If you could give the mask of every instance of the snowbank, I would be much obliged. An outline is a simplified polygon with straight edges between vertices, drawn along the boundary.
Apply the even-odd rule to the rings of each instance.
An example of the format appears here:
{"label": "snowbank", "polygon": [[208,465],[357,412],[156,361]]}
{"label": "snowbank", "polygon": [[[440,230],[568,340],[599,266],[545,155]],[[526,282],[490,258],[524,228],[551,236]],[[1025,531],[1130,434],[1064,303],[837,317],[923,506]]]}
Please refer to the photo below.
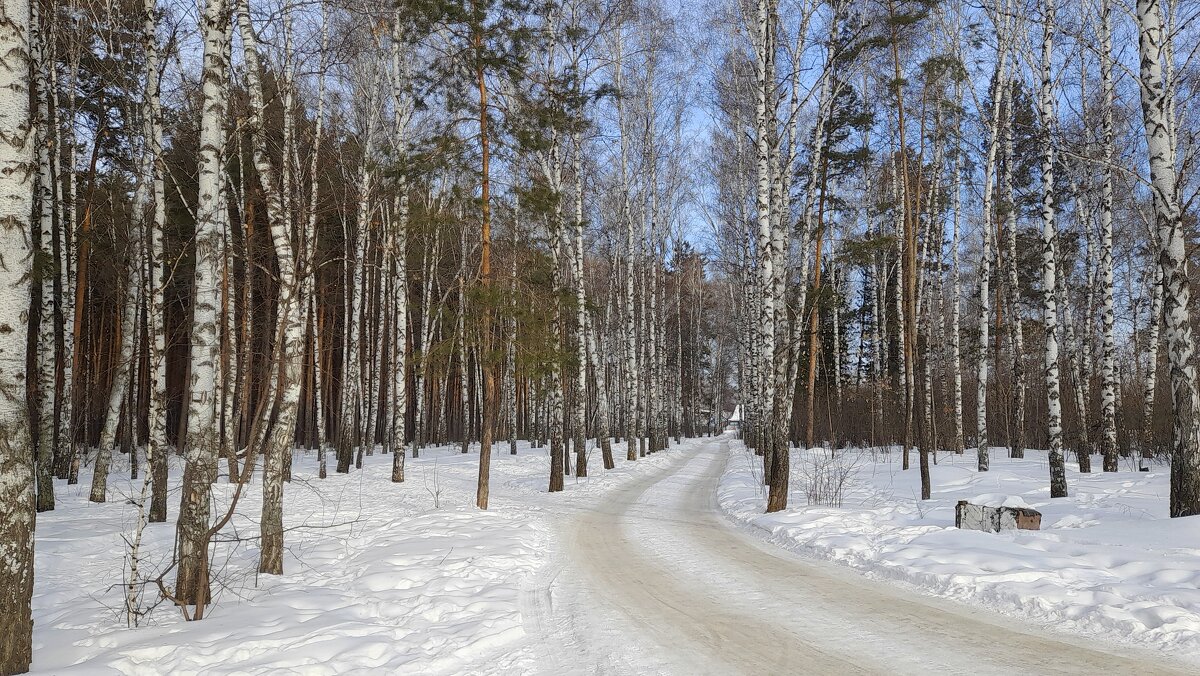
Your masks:
{"label": "snowbank", "polygon": [[[492,461],[491,509],[482,513],[474,507],[478,445],[465,456],[452,447],[423,450],[419,460],[408,460],[405,484],[390,483],[391,456],[367,457],[364,470],[317,480],[315,456],[296,453],[292,481],[285,489],[285,576],[256,576],[260,479],[256,476],[214,552],[216,602],[202,622],[184,622],[176,608],[161,603],[134,629],[126,628],[122,610],[126,536],[132,533],[136,511],[127,500],[142,483],[127,480],[127,466],[114,466],[107,504],[88,503],[89,472],[73,487],[57,481],[58,508],[38,517],[34,611],[34,673],[56,674],[271,673],[410,673],[433,674],[523,670],[522,593],[533,584],[553,547],[550,516],[565,505],[589,501],[668,460],[665,452],[631,463],[624,461],[624,445],[616,445],[617,469],[603,471],[598,450],[590,458],[592,478],[567,477],[563,494],[547,495],[548,453],[521,443],[516,457],[503,444]],[[170,558],[181,468],[173,465],[168,523],[149,525],[143,546],[144,568],[162,570]],[[225,505],[233,487],[223,482],[214,487],[214,502]]]}
{"label": "snowbank", "polygon": [[[1046,453],[1027,450],[1025,460],[1009,459],[1004,449],[993,449],[990,472],[977,472],[975,454],[941,454],[931,470],[933,499],[922,502],[915,454],[911,471],[901,472],[899,451],[840,450],[834,467],[846,477],[840,507],[807,506],[805,486],[815,481],[818,466],[829,470],[828,451],[793,451],[789,510],[764,515],[765,497],[761,488],[761,464],[739,444],[734,445],[717,493],[721,509],[736,522],[763,530],[772,542],[804,554],[844,563],[873,577],[895,580],[929,594],[977,604],[1064,630],[1166,649],[1200,661],[1200,517],[1168,519],[1169,468],[1157,464],[1146,474],[1125,466],[1120,473],[1079,474],[1074,464],[1068,464],[1069,498],[1050,500]],[[954,507],[958,500],[1034,507],[1043,513],[1042,530],[989,533],[954,529]]]}

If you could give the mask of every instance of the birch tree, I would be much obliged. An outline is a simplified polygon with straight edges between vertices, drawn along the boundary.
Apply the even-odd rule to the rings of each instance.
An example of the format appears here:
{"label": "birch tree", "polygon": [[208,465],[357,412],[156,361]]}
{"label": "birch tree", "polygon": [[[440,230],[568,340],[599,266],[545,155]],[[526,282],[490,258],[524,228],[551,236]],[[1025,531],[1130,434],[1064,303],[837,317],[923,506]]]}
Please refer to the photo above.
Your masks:
{"label": "birch tree", "polygon": [[1111,0],[1101,0],[1099,45],[1103,128],[1102,132],[1101,159],[1103,175],[1100,202],[1100,261],[1101,321],[1103,334],[1101,360],[1101,426],[1100,449],[1103,459],[1103,472],[1116,472],[1118,468],[1116,426],[1115,312],[1114,303],[1113,242],[1113,164],[1116,160],[1114,138],[1115,89],[1113,79],[1112,49]]}
{"label": "birch tree", "polygon": [[[262,519],[260,524],[261,538],[260,574],[282,574],[284,456],[291,452],[301,384],[300,375],[303,346],[303,325],[297,297],[299,279],[302,272],[297,267],[299,260],[292,247],[291,225],[285,216],[277,172],[267,156],[262,119],[266,110],[256,34],[251,23],[248,0],[239,0],[237,19],[242,40],[250,107],[247,123],[251,138],[253,163],[266,203],[270,234],[279,268],[279,296],[277,302],[277,323],[272,360],[268,372],[269,389],[277,414],[264,450]],[[284,109],[284,115],[289,116],[293,111]]]}
{"label": "birch tree", "polygon": [[220,181],[224,151],[223,119],[225,114],[227,81],[226,36],[231,28],[229,8],[224,0],[206,0],[200,22],[204,45],[203,58],[200,150],[198,160],[199,193],[196,211],[195,266],[191,336],[189,411],[184,447],[186,460],[178,522],[178,564],[174,596],[185,604],[203,605],[210,597],[208,586],[207,551],[209,542],[210,488],[216,479],[220,441],[218,424],[219,340],[217,328],[221,298],[220,279],[222,204]]}
{"label": "birch tree", "polygon": [[54,143],[56,122],[51,116],[50,102],[51,98],[49,70],[53,67],[51,45],[56,37],[47,30],[49,22],[40,13],[41,0],[29,2],[29,47],[32,60],[34,98],[36,102],[35,121],[35,142],[37,167],[34,209],[36,222],[35,236],[38,250],[32,265],[32,273],[35,279],[30,310],[36,326],[34,361],[37,369],[29,385],[34,394],[30,414],[36,421],[37,446],[35,450],[37,512],[54,510],[53,468],[55,428],[52,412],[57,405],[55,394],[54,306],[55,298],[52,244],[56,208],[52,156],[56,152]]}
{"label": "birch tree", "polygon": [[145,278],[146,318],[148,336],[149,386],[147,460],[152,480],[151,502],[148,514],[149,523],[166,521],[168,468],[167,459],[167,394],[166,333],[164,288],[169,274],[163,248],[163,232],[166,221],[166,195],[163,171],[163,117],[161,99],[161,84],[162,78],[157,35],[157,0],[143,0],[143,38],[146,78],[142,106],[147,145],[143,152],[143,175],[151,184],[151,202],[144,232],[147,249],[144,256],[146,268]]}
{"label": "birch tree", "polygon": [[576,456],[575,463],[576,477],[587,477],[586,427],[588,353],[587,346],[587,302],[585,290],[584,269],[583,171],[582,164],[583,141],[581,132],[577,129],[573,134],[574,211],[572,222],[571,276],[576,307],[575,329],[575,347],[577,366],[575,384],[576,400],[574,410],[574,443]]}
{"label": "birch tree", "polygon": [[997,226],[1003,233],[1003,259],[1006,278],[1003,288],[1010,318],[1007,324],[1012,361],[1012,419],[1009,436],[1009,458],[1024,458],[1026,389],[1024,330],[1022,322],[1018,265],[1017,231],[1018,227],[1015,182],[1014,124],[1017,84],[1015,76],[1001,82],[1005,109],[1003,121],[1004,160],[1002,164],[1001,184],[1004,218]]}
{"label": "birch tree", "polygon": [[[953,202],[952,212],[951,263],[951,292],[952,296],[950,326],[952,402],[952,413],[953,437],[951,448],[956,454],[962,454],[965,450],[963,414],[963,385],[961,355],[961,299],[962,295],[960,261],[960,225],[962,210],[962,150],[958,149],[955,153],[952,184]],[[961,93],[961,87],[956,90]]]}
{"label": "birch tree", "polygon": [[628,461],[635,461],[639,456],[637,450],[638,430],[637,409],[639,372],[636,348],[637,344],[637,330],[634,314],[635,281],[633,272],[635,239],[630,200],[631,187],[629,176],[629,140],[631,126],[624,102],[624,58],[623,27],[618,26],[613,46],[613,79],[618,95],[615,102],[619,129],[619,155],[618,170],[620,201],[619,221],[623,228],[622,256],[623,278],[623,332],[625,436],[627,450],[626,457]]}
{"label": "birch tree", "polygon": [[1180,209],[1173,122],[1169,117],[1173,95],[1170,82],[1164,75],[1170,37],[1165,30],[1162,0],[1137,0],[1136,7],[1140,64],[1139,90],[1150,171],[1150,184],[1158,233],[1158,259],[1163,275],[1163,310],[1171,381],[1173,430],[1171,456],[1171,488],[1169,512],[1172,518],[1200,514],[1200,427],[1196,423],[1200,411],[1200,394],[1197,390],[1190,308],[1190,283],[1188,279],[1184,235]]}
{"label": "birch tree", "polygon": [[757,268],[759,311],[756,340],[757,368],[762,375],[758,384],[755,429],[755,441],[762,445],[764,457],[764,477],[770,487],[767,508],[768,513],[786,508],[790,466],[787,446],[778,444],[774,436],[775,424],[772,418],[776,413],[776,315],[777,291],[775,266],[778,261],[776,247],[779,243],[772,218],[772,188],[774,180],[771,163],[777,116],[775,83],[776,7],[773,0],[757,0],[753,29],[755,81],[755,124],[756,188],[755,192]]}
{"label": "birch tree", "polygon": [[1057,332],[1058,313],[1056,300],[1057,270],[1057,233],[1055,203],[1055,149],[1053,135],[1056,116],[1052,76],[1053,62],[1053,42],[1055,27],[1055,0],[1051,0],[1042,6],[1041,85],[1037,105],[1042,149],[1041,170],[1042,194],[1041,208],[1042,236],[1043,316],[1045,335],[1044,370],[1047,393],[1047,415],[1051,498],[1067,497],[1067,489],[1063,453],[1059,368],[1059,348]]}
{"label": "birch tree", "polygon": [[990,285],[992,270],[992,238],[994,211],[994,177],[997,157],[1002,138],[1003,95],[1001,91],[1002,83],[1007,82],[1008,40],[1008,30],[1011,19],[1005,3],[993,13],[993,22],[996,28],[997,42],[997,52],[992,81],[996,84],[992,96],[990,118],[987,129],[989,136],[985,162],[983,166],[984,182],[982,203],[983,225],[981,229],[982,242],[979,279],[979,318],[978,322],[979,342],[976,364],[977,384],[976,424],[977,428],[977,465],[979,471],[988,471],[990,464],[988,444],[987,407],[988,393],[988,362],[991,294]]}
{"label": "birch tree", "polygon": [[308,242],[304,252],[304,273],[302,279],[301,298],[308,298],[308,318],[314,354],[312,358],[316,446],[317,444],[318,478],[327,478],[327,468],[325,412],[322,405],[325,401],[324,390],[323,344],[318,317],[318,301],[316,294],[317,211],[320,193],[319,172],[325,121],[324,114],[328,58],[329,26],[328,8],[325,2],[321,2],[321,14],[319,32],[319,59],[317,76],[318,80],[312,142],[312,151],[309,163],[310,190],[307,211],[303,224],[302,241]]}
{"label": "birch tree", "polygon": [[4,131],[0,136],[0,251],[4,251],[0,272],[0,673],[22,673],[28,670],[32,657],[32,622],[31,605],[34,583],[34,531],[35,515],[34,472],[27,404],[25,398],[30,273],[34,253],[29,239],[35,179],[34,129],[29,107],[31,83],[30,7],[28,0],[13,0],[0,5],[0,126]]}
{"label": "birch tree", "polygon": [[[408,224],[410,212],[408,174],[402,167],[397,178],[397,211],[393,225],[389,232],[389,251],[394,271],[392,298],[392,311],[395,321],[393,332],[392,360],[393,378],[391,385],[393,401],[389,408],[393,459],[392,482],[404,481],[404,466],[406,445],[408,400],[406,371],[408,358],[407,340],[408,326],[408,274],[407,270]],[[393,104],[395,117],[393,141],[400,163],[408,156],[409,129],[413,108],[413,102],[409,87],[411,73],[410,56],[404,52],[411,46],[405,36],[401,4],[397,3],[392,18],[391,53]]]}

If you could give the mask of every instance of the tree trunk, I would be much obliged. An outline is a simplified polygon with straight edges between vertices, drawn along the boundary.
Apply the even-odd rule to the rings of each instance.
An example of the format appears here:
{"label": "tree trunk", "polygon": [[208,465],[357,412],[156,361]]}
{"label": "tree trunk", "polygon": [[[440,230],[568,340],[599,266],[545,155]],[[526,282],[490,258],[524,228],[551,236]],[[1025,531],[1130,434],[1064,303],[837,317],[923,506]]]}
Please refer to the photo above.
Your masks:
{"label": "tree trunk", "polygon": [[39,7],[42,3],[35,0],[29,5],[30,19],[29,47],[33,61],[34,85],[36,106],[35,139],[37,168],[35,194],[37,255],[33,263],[33,284],[31,288],[30,329],[37,328],[32,337],[34,371],[29,385],[33,393],[31,411],[36,427],[36,447],[35,451],[37,512],[53,510],[55,505],[53,477],[55,427],[54,423],[55,393],[54,306],[55,296],[52,245],[56,207],[51,157],[58,152],[53,144],[57,122],[51,115],[48,70],[54,67],[47,44],[54,40],[54,35],[47,32],[47,22],[40,17]]}
{"label": "tree trunk", "polygon": [[573,172],[575,181],[574,216],[572,223],[573,241],[571,261],[573,290],[576,303],[575,332],[575,348],[577,365],[575,377],[574,434],[576,477],[587,477],[587,432],[586,425],[588,356],[587,345],[587,305],[584,275],[583,168],[582,160],[583,144],[581,132],[575,131],[574,136]]}
{"label": "tree trunk", "polygon": [[1118,470],[1116,419],[1116,392],[1114,287],[1113,266],[1113,163],[1116,159],[1114,145],[1114,92],[1111,51],[1111,0],[1104,0],[1101,5],[1100,44],[1101,85],[1103,102],[1103,127],[1102,164],[1103,178],[1100,205],[1100,272],[1102,301],[1101,318],[1103,335],[1101,365],[1101,422],[1100,451],[1103,457],[1103,472],[1114,472]]}
{"label": "tree trunk", "polygon": [[1152,457],[1156,448],[1155,442],[1154,415],[1156,401],[1157,377],[1160,347],[1159,333],[1162,322],[1163,290],[1163,274],[1161,266],[1155,265],[1153,272],[1152,298],[1149,324],[1147,330],[1147,352],[1149,356],[1149,363],[1143,384],[1144,400],[1143,408],[1142,457]]}
{"label": "tree trunk", "polygon": [[951,253],[952,257],[952,282],[951,327],[950,331],[952,396],[953,404],[952,414],[953,438],[951,449],[957,454],[963,454],[965,449],[963,412],[963,393],[961,351],[961,328],[960,324],[961,310],[960,236],[961,200],[962,182],[962,152],[956,152],[954,161],[952,229]]}
{"label": "tree trunk", "polygon": [[[991,297],[990,284],[992,269],[992,236],[994,212],[994,173],[1001,136],[1002,95],[993,95],[987,156],[984,166],[984,185],[982,205],[983,219],[979,290],[980,311],[978,324],[979,332],[979,342],[977,360],[977,405],[976,409],[977,435],[977,466],[979,471],[988,471],[990,464],[988,444],[987,403],[990,302]],[[997,29],[1000,45],[993,78],[993,82],[1005,82],[1007,77],[1008,42],[1007,29],[1011,20],[1007,13],[998,19]]]}
{"label": "tree trunk", "polygon": [[[614,103],[616,107],[619,130],[619,160],[618,165],[619,197],[619,224],[623,229],[621,245],[622,293],[620,313],[622,320],[622,410],[627,461],[637,461],[637,407],[639,372],[636,352],[637,332],[634,307],[635,297],[634,271],[635,243],[634,225],[631,210],[631,184],[629,174],[629,139],[632,126],[623,97],[616,97]],[[618,29],[614,42],[613,82],[619,92],[624,87],[623,44],[623,33]]]}
{"label": "tree trunk", "polygon": [[220,342],[217,330],[220,303],[221,213],[224,208],[220,182],[224,141],[223,126],[227,80],[226,42],[230,24],[225,0],[207,0],[200,24],[204,43],[200,155],[198,165],[199,194],[196,212],[195,265],[191,336],[190,394],[186,436],[183,444],[186,458],[178,523],[178,564],[175,595],[181,603],[202,605],[209,597],[207,561],[210,509],[210,486],[215,482],[220,444],[217,414]]}
{"label": "tree trunk", "polygon": [[[6,197],[0,201],[0,250],[4,251],[6,265],[0,267],[0,387],[8,393],[22,393],[25,387],[31,262],[34,254],[29,240],[36,161],[29,104],[30,42],[30,8],[27,0],[11,0],[0,11],[0,43],[3,47],[0,72],[0,128],[7,130],[0,137],[0,193]],[[16,394],[0,398],[0,548],[6,554],[0,558],[0,672],[13,674],[28,671],[32,655],[32,629],[31,602],[34,585],[35,482],[28,413],[23,397]]]}
{"label": "tree trunk", "polygon": [[1042,225],[1043,319],[1045,330],[1044,368],[1048,402],[1047,415],[1051,498],[1068,497],[1063,454],[1061,405],[1060,395],[1056,292],[1057,274],[1055,191],[1055,152],[1053,133],[1056,118],[1052,76],[1053,45],[1055,10],[1053,2],[1043,6],[1042,26],[1043,31],[1040,93],[1037,106],[1040,127],[1042,158],[1041,169],[1042,191],[1041,215]]}
{"label": "tree trunk", "polygon": [[1003,86],[1003,98],[1005,109],[1003,121],[1004,135],[1004,167],[1001,187],[1005,206],[1004,238],[1005,256],[1004,265],[1007,276],[1005,287],[1007,304],[1010,317],[1008,328],[1013,370],[1012,417],[1009,439],[1009,458],[1024,458],[1026,388],[1024,334],[1020,301],[1017,249],[1017,219],[1014,191],[1014,112],[1013,89],[1017,83],[1006,80]]}
{"label": "tree trunk", "polygon": [[[292,449],[301,385],[300,374],[304,348],[302,314],[297,297],[302,271],[297,269],[299,261],[293,250],[290,235],[291,225],[287,219],[278,187],[277,174],[267,155],[262,121],[265,109],[256,38],[250,19],[248,0],[239,0],[238,20],[244,51],[247,85],[250,95],[250,106],[246,125],[252,137],[254,164],[266,203],[271,237],[279,268],[279,293],[273,357],[268,369],[268,379],[276,378],[275,399],[262,409],[277,411],[263,454],[263,504],[260,524],[261,544],[259,572],[265,574],[283,574],[283,492],[285,457]],[[285,110],[284,115],[291,115],[293,111]]]}
{"label": "tree trunk", "polygon": [[1196,418],[1200,408],[1193,357],[1194,348],[1190,312],[1190,284],[1188,279],[1184,234],[1180,211],[1173,124],[1168,115],[1173,97],[1172,84],[1164,76],[1164,52],[1169,38],[1163,24],[1163,12],[1160,0],[1138,0],[1136,4],[1139,32],[1140,92],[1151,178],[1151,187],[1158,231],[1159,261],[1163,271],[1164,310],[1171,381],[1174,430],[1171,454],[1171,475],[1170,516],[1177,517],[1200,514],[1200,431]]}
{"label": "tree trunk", "polygon": [[[478,24],[475,28],[475,74],[479,97],[479,113],[481,164],[481,233],[480,283],[486,293],[491,285],[491,218],[489,165],[490,161],[490,140],[488,122],[488,94],[482,55],[483,45],[483,26]],[[491,453],[496,414],[495,375],[489,359],[482,361],[484,377],[483,410],[476,503],[477,507],[484,510],[488,509]],[[492,311],[489,300],[485,300],[481,319],[480,338],[481,352],[485,355],[490,353],[493,340]],[[477,10],[479,0],[474,3]]]}
{"label": "tree trunk", "polygon": [[[395,318],[393,337],[392,384],[393,404],[391,412],[393,448],[392,482],[404,482],[404,471],[407,425],[408,396],[407,389],[408,278],[407,267],[407,232],[409,216],[409,201],[407,175],[401,171],[398,181],[398,213],[391,230],[394,276],[393,281],[393,311]],[[395,142],[397,152],[401,158],[407,157],[407,129],[413,105],[406,89],[410,75],[408,63],[401,55],[401,16],[399,5],[393,17],[391,49],[394,105],[396,117]]]}

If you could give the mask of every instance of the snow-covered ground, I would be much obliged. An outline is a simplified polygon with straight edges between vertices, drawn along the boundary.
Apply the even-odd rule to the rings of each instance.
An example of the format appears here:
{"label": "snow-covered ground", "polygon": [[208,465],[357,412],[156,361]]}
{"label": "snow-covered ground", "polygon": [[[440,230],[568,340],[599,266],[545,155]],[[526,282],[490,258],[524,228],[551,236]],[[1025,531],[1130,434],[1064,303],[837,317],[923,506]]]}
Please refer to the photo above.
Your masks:
{"label": "snow-covered ground", "polygon": [[[1168,519],[1169,471],[1166,465],[1152,463],[1150,472],[1137,472],[1131,461],[1123,461],[1120,473],[1079,474],[1073,462],[1068,464],[1069,499],[1049,499],[1047,454],[1030,450],[1022,460],[1008,458],[1006,449],[992,449],[991,472],[977,472],[975,454],[941,454],[932,470],[932,500],[921,502],[916,453],[910,471],[902,472],[900,451],[843,450],[831,461],[827,450],[793,451],[789,509],[765,515],[760,461],[735,441],[717,493],[721,509],[736,522],[754,527],[772,542],[805,555],[840,562],[876,578],[897,581],[925,593],[980,605],[1059,630],[1153,647],[1193,661],[1200,661],[1200,517]],[[1008,531],[997,534],[955,529],[954,512],[956,501],[996,502],[1017,497],[1043,514],[1041,531]],[[843,481],[841,507],[807,506],[806,487],[831,496],[831,487]]]}
{"label": "snow-covered ground", "polygon": [[[141,481],[130,482],[120,460],[110,476],[108,504],[87,502],[90,474],[86,469],[78,486],[57,485],[58,509],[38,516],[34,613],[34,674],[278,673],[335,674],[368,672],[438,674],[529,671],[521,596],[535,581],[550,551],[555,512],[599,501],[603,494],[670,460],[667,452],[626,463],[624,445],[615,445],[616,470],[602,470],[598,449],[590,457],[591,478],[568,477],[563,494],[545,493],[549,463],[546,449],[531,449],[523,441],[514,457],[505,443],[493,459],[490,509],[484,513],[474,508],[478,446],[465,456],[455,448],[424,449],[419,460],[408,460],[406,483],[390,483],[391,456],[366,457],[364,470],[317,480],[315,456],[297,453],[285,498],[285,575],[257,577],[259,484],[256,476],[215,551],[215,603],[201,622],[184,622],[177,608],[162,602],[134,629],[127,628],[122,610],[126,538],[132,534],[136,510],[126,499],[141,488]],[[170,557],[178,499],[179,468],[173,466],[168,523],[149,525],[143,545],[144,569],[161,570]],[[221,482],[213,492],[218,503],[228,499],[233,487]],[[151,601],[158,592],[151,586],[145,596]]]}
{"label": "snow-covered ground", "polygon": [[[729,437],[696,440],[630,464],[616,444],[617,469],[605,472],[593,452],[590,479],[567,478],[563,494],[546,494],[547,451],[522,444],[515,458],[502,445],[492,464],[491,510],[474,509],[477,447],[465,456],[455,447],[424,450],[420,460],[408,460],[405,484],[390,483],[390,456],[367,457],[364,470],[317,480],[313,455],[296,454],[293,480],[285,492],[285,576],[256,576],[259,491],[257,477],[215,550],[216,601],[202,622],[184,622],[176,608],[162,602],[134,630],[126,627],[122,609],[126,543],[136,512],[125,498],[141,487],[115,467],[107,504],[87,503],[88,472],[79,486],[58,485],[58,510],[38,516],[34,672],[43,674],[340,673],[705,673],[714,654],[734,665],[790,658],[778,664],[889,664],[908,673],[975,660],[997,667],[1015,658],[965,641],[932,655],[928,648],[966,621],[998,631],[989,621],[894,592],[897,586],[989,607],[1064,631],[1129,641],[1187,660],[1200,660],[1200,519],[1166,520],[1167,469],[1081,476],[1070,470],[1071,499],[1049,501],[1044,453],[1015,462],[996,449],[989,474],[976,473],[973,454],[942,457],[933,471],[934,501],[917,501],[918,473],[899,471],[899,453],[840,452],[832,476],[845,478],[842,507],[805,507],[805,489],[821,454],[794,453],[792,509],[764,516],[757,461]],[[1016,497],[1044,512],[1043,531],[990,534],[953,529],[953,503],[985,496],[993,502]],[[847,564],[887,583],[868,590],[854,573],[805,567],[762,541],[729,530],[715,503],[746,531],[807,555]],[[147,528],[143,567],[159,571],[170,558],[180,470],[174,467],[169,522]],[[1068,646],[1010,633],[1007,640],[1025,641],[1040,660]],[[222,482],[213,489],[218,505],[228,499],[233,487]],[[878,604],[909,608],[886,619]],[[905,649],[917,635],[933,637]]]}

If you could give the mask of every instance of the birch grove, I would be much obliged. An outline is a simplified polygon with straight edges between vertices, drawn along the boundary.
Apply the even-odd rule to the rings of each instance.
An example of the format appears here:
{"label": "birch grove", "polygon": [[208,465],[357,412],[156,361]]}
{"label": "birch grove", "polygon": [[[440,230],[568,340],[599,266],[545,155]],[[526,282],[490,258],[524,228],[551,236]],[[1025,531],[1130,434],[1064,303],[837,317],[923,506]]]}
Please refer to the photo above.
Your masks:
{"label": "birch grove", "polygon": [[[1111,2],[1060,2],[1041,8],[1034,21],[1017,3],[1002,2],[969,8],[880,1],[843,18],[859,26],[847,49],[854,57],[838,74],[843,96],[861,97],[874,120],[850,132],[858,170],[830,184],[811,178],[794,189],[804,209],[780,260],[773,228],[773,162],[788,155],[790,123],[818,145],[791,158],[801,175],[821,176],[828,81],[811,62],[798,81],[772,60],[783,52],[770,43],[801,44],[838,36],[838,3],[777,7],[770,3],[743,3],[731,13],[721,56],[725,72],[714,78],[720,129],[712,147],[731,158],[715,163],[711,207],[718,266],[741,292],[738,386],[745,396],[743,437],[764,456],[764,482],[771,483],[774,444],[766,430],[782,425],[788,444],[836,448],[839,443],[921,446],[923,480],[938,451],[976,446],[978,470],[987,471],[996,445],[1019,458],[1026,448],[1049,450],[1052,495],[1067,496],[1065,460],[1069,452],[1081,473],[1090,471],[1090,455],[1100,453],[1106,472],[1119,469],[1122,456],[1172,457],[1177,478],[1188,472],[1177,433],[1171,451],[1155,424],[1169,412],[1155,403],[1159,314],[1170,311],[1172,261],[1183,254],[1162,257],[1163,284],[1150,274],[1144,296],[1121,293],[1122,284],[1140,284],[1150,251],[1171,251],[1172,244],[1158,241],[1195,188],[1165,187],[1167,170],[1178,171],[1181,115],[1170,74],[1192,66],[1168,47],[1191,34],[1119,20]],[[1138,80],[1148,132],[1143,146],[1117,137],[1122,78]],[[829,255],[829,235],[810,228],[824,210],[811,207],[826,198],[858,207],[834,231],[846,253]],[[1160,60],[1139,56],[1136,73],[1113,46],[1114,35],[1134,36]],[[849,265],[851,292],[825,306],[821,280]],[[1159,226],[1151,237],[1127,223],[1128,215],[1153,200]],[[1177,386],[1194,382],[1182,327],[1176,338]],[[1151,315],[1136,341],[1122,331],[1122,308]],[[1190,10],[1149,3],[1139,15],[1169,21],[1191,17]],[[772,376],[781,360],[808,373],[798,388]],[[805,347],[798,355],[780,349],[780,330],[793,334],[798,326]],[[1173,403],[1169,419],[1188,427],[1187,392]],[[1140,353],[1136,380],[1124,375],[1122,349]],[[1139,178],[1128,162],[1148,150],[1152,172]],[[800,406],[771,406],[778,389],[788,397],[799,389]],[[799,313],[780,315],[779,298],[799,298]],[[849,399],[840,374],[844,362],[855,364]],[[798,100],[800,114],[778,115],[778,103]],[[1116,246],[1133,247],[1136,259],[1117,260]],[[1035,241],[1040,255],[1035,265],[1024,251]],[[779,293],[777,267],[784,269],[786,293]],[[1060,88],[1066,79],[1079,82],[1078,93]],[[984,40],[966,42],[967,25]],[[955,145],[942,144],[947,129],[954,133]],[[1043,369],[1026,369],[1036,354]]]}
{"label": "birch grove", "polygon": [[[1200,515],[1200,413],[1190,289],[1200,136],[1194,92],[1200,8],[1165,0],[943,3],[914,0],[718,0],[702,11],[662,0],[457,0],[433,3],[206,0],[193,7],[150,0],[9,0],[0,11],[0,237],[0,674],[30,668],[34,512],[130,509],[119,582],[123,621],[135,626],[156,606],[198,621],[240,589],[307,564],[292,536],[301,525],[287,508],[296,491],[344,484],[385,465],[389,490],[438,503],[437,461],[470,463],[476,509],[506,510],[510,463],[537,463],[538,489],[557,494],[647,457],[688,447],[684,437],[727,434],[745,444],[766,512],[799,508],[810,498],[812,458],[838,462],[849,446],[913,473],[914,500],[937,502],[949,453],[979,473],[1011,458],[1045,459],[1048,496],[1073,496],[1096,458],[1104,472],[1170,472],[1169,516]],[[238,572],[244,554],[254,560],[253,581]]]}

